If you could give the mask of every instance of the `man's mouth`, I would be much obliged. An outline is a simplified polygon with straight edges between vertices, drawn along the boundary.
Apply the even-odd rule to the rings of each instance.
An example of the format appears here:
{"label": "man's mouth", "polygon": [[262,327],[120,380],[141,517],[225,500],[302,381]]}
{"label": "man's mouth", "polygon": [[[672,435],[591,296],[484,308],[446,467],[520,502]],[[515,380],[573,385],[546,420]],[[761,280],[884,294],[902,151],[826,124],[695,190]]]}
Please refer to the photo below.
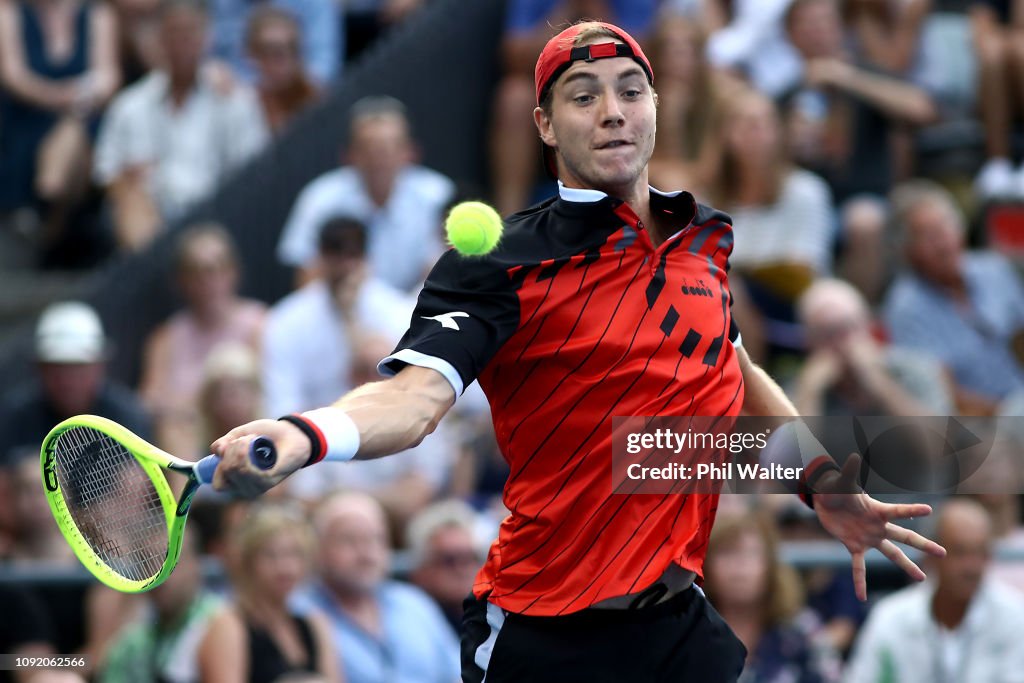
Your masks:
{"label": "man's mouth", "polygon": [[598,145],[594,148],[601,150],[606,149],[613,149],[633,144],[624,140],[612,140]]}

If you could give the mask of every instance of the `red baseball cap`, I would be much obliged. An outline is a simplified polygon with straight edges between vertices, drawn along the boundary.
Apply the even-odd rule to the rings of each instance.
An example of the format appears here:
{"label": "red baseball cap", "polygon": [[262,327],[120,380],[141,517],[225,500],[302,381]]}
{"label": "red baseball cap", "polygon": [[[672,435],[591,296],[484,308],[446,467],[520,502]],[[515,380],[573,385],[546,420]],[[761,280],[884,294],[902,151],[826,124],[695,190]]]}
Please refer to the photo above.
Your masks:
{"label": "red baseball cap", "polygon": [[[577,23],[567,28],[549,40],[539,56],[535,68],[535,78],[536,98],[538,106],[559,76],[577,61],[591,61],[602,58],[629,57],[636,61],[643,69],[649,82],[653,85],[653,69],[638,43],[624,30],[607,22],[592,21]],[[623,41],[622,43],[610,42],[600,42],[574,47],[573,43],[581,32],[597,26],[608,29]],[[542,143],[545,166],[552,178],[557,178],[557,169],[552,148]]]}
{"label": "red baseball cap", "polygon": [[[649,81],[653,86],[653,71],[649,61],[636,41],[626,32],[620,28],[609,23],[593,21],[574,24],[559,33],[548,41],[538,58],[535,68],[535,83],[538,106],[544,95],[562,73],[577,61],[591,61],[595,59],[618,57],[629,57],[638,62],[643,69]],[[572,43],[583,30],[596,26],[608,29],[621,39],[624,43],[605,42],[574,47]]]}

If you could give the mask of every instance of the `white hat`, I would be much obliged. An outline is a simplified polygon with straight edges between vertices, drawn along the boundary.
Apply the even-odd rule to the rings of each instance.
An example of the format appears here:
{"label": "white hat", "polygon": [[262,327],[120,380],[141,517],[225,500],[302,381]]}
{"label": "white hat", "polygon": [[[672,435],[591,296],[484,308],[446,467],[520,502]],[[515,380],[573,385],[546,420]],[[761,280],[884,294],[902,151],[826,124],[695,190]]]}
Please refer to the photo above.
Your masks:
{"label": "white hat", "polygon": [[36,357],[38,361],[52,363],[91,363],[105,360],[107,356],[107,346],[100,318],[93,308],[81,302],[70,301],[52,304],[45,309],[36,327]]}

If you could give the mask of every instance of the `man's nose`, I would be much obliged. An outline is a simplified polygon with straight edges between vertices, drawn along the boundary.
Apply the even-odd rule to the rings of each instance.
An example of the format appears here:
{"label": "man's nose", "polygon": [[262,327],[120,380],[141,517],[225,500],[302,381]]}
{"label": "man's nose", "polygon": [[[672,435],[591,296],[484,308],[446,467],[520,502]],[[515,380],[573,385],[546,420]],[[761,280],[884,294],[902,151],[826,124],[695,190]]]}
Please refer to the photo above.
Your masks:
{"label": "man's nose", "polygon": [[608,93],[602,100],[602,124],[606,126],[621,126],[624,122],[624,115],[618,99],[613,93]]}

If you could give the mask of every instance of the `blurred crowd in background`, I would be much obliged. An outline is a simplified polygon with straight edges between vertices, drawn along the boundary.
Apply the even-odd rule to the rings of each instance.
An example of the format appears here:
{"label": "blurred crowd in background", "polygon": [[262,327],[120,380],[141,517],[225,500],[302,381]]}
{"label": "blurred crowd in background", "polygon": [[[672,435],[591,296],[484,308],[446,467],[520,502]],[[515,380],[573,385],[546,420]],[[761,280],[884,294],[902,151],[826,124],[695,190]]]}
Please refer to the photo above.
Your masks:
{"label": "blurred crowd in background", "polygon": [[[487,197],[506,216],[552,195],[532,121],[534,61],[545,41],[565,22],[584,17],[611,20],[639,38],[653,64],[659,101],[657,143],[649,180],[661,190],[685,189],[734,218],[733,309],[749,354],[775,374],[804,415],[1024,416],[1024,3],[1016,0],[509,0],[488,138],[489,178],[452,180],[420,163],[406,106],[388,95],[369,95],[352,107],[344,162],[302,188],[279,235],[277,257],[295,272],[294,290],[276,302],[253,301],[238,293],[244,268],[230,230],[210,221],[183,226],[175,236],[174,283],[183,306],[147,336],[138,386],[122,386],[107,375],[106,364],[116,352],[95,309],[77,300],[48,306],[36,323],[33,382],[4,390],[0,410],[0,574],[22,578],[0,582],[0,652],[84,652],[95,681],[424,683],[457,681],[460,608],[505,511],[500,495],[507,468],[494,440],[486,398],[472,385],[435,433],[410,453],[371,462],[325,463],[299,473],[256,502],[204,492],[196,501],[182,562],[166,584],[144,596],[127,596],[75,580],[29,581],[32,575],[77,565],[51,518],[39,481],[39,443],[54,423],[80,412],[107,416],[175,455],[198,460],[213,439],[241,422],[319,407],[377,375],[376,362],[390,352],[408,324],[419,287],[443,248],[443,217],[468,186],[491,188]],[[144,251],[185,212],[276,139],[337,80],[349,63],[430,0],[209,0],[0,0],[0,239],[27,248],[33,269],[98,268],[109,258]],[[1024,675],[1024,534],[1018,493],[940,499],[927,530],[949,549],[923,586],[888,585],[862,606],[844,565],[783,562],[782,545],[822,543],[825,534],[796,497],[730,496],[723,500],[705,567],[705,591],[751,652],[743,683],[1010,681]],[[1004,491],[1021,491],[1020,440],[1001,438],[990,459]],[[0,672],[0,681],[80,680],[75,673]],[[997,560],[995,549],[1020,556],[1017,562]]]}

